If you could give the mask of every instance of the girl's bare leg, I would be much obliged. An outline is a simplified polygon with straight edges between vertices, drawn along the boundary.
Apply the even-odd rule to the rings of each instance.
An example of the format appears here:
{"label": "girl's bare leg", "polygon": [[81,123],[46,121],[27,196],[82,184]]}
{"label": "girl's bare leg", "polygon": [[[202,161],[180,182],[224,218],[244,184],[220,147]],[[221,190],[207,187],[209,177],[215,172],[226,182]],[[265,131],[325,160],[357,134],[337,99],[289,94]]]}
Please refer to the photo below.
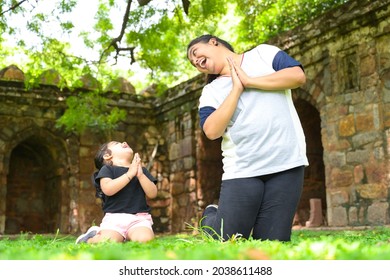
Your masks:
{"label": "girl's bare leg", "polygon": [[119,243],[124,241],[124,239],[122,235],[116,231],[103,229],[104,230],[101,230],[93,237],[89,239],[88,239],[87,243],[94,244],[92,243],[107,242],[105,241],[117,242]]}
{"label": "girl's bare leg", "polygon": [[154,234],[152,230],[150,228],[146,227],[136,227],[128,232],[127,235],[127,239],[131,241],[144,243],[154,239]]}

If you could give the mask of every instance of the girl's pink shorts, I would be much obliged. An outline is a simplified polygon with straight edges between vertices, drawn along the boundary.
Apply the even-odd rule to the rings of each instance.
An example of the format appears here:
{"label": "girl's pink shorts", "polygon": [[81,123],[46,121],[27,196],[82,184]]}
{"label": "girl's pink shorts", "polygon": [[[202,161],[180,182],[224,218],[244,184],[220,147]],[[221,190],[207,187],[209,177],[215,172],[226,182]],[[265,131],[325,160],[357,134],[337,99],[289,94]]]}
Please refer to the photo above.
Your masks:
{"label": "girl's pink shorts", "polygon": [[100,225],[101,230],[112,230],[116,231],[122,235],[126,240],[127,233],[135,228],[140,227],[145,227],[150,228],[153,232],[152,227],[153,223],[151,215],[147,213],[127,214],[125,213],[106,213]]}

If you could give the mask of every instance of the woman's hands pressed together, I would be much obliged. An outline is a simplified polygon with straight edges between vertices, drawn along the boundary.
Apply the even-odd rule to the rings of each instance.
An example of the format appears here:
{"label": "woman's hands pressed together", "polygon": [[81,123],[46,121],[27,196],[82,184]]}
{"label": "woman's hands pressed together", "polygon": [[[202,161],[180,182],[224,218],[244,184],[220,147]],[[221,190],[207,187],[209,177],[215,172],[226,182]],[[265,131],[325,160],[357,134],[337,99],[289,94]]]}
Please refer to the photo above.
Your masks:
{"label": "woman's hands pressed together", "polygon": [[242,93],[244,89],[244,85],[241,80],[241,77],[245,79],[247,76],[243,70],[237,65],[231,57],[227,57],[227,60],[229,65],[230,73],[232,78],[233,86],[232,91],[236,91],[238,93]]}
{"label": "woman's hands pressed together", "polygon": [[232,78],[233,84],[233,89],[234,89],[241,93],[243,92],[249,79],[250,79],[246,73],[242,69],[233,59],[232,57],[227,57],[228,65],[229,63],[230,74]]}

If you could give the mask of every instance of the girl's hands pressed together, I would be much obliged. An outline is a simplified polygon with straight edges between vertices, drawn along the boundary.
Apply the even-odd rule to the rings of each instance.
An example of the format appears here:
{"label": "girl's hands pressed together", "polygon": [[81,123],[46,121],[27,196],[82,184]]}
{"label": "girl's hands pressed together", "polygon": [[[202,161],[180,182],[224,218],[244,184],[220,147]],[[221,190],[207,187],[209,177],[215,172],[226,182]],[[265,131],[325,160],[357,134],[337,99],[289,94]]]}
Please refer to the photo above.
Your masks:
{"label": "girl's hands pressed together", "polygon": [[141,160],[138,153],[135,153],[134,157],[133,158],[132,162],[127,173],[127,175],[130,179],[133,178],[138,175],[139,171],[139,168],[141,168],[141,171],[142,173]]}
{"label": "girl's hands pressed together", "polygon": [[143,175],[144,174],[143,172],[142,165],[140,157],[138,153],[137,152],[135,156],[139,157],[138,158],[138,163],[136,176],[139,177]]}
{"label": "girl's hands pressed together", "polygon": [[[157,195],[157,188],[155,184],[145,175],[144,174],[142,167],[141,159],[138,153],[137,152],[134,156],[133,162],[131,168],[135,170],[136,171],[135,175],[138,179],[147,197],[152,199],[156,197]],[[134,168],[133,166],[134,163]]]}

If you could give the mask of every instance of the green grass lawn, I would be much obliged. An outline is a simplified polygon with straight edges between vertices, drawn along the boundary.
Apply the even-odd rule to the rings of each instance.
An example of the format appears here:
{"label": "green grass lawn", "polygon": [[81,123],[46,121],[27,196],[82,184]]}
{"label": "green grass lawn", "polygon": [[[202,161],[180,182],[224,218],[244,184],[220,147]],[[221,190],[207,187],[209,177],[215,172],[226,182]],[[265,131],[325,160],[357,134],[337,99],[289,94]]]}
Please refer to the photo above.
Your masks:
{"label": "green grass lawn", "polygon": [[66,236],[62,235],[50,236],[43,235],[21,234],[15,237],[3,236],[0,240],[0,260],[7,260],[259,260],[390,260],[390,227],[377,227],[363,230],[293,230],[292,241],[286,243],[274,241],[243,240],[239,239],[222,242],[212,240],[201,234],[196,235],[186,234],[159,236],[151,242],[144,244],[130,242],[118,244],[111,243],[93,244],[74,244],[76,236]]}

